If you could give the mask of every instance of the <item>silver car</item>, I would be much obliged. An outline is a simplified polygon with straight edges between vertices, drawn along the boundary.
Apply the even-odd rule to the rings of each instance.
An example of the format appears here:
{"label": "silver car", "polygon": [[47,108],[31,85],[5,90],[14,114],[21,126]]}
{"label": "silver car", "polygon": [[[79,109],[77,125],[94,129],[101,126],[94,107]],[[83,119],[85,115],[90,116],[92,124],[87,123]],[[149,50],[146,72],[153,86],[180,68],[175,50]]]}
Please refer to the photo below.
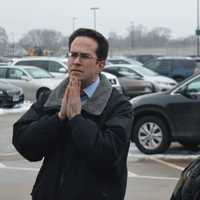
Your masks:
{"label": "silver car", "polygon": [[67,73],[68,69],[67,64],[67,58],[63,58],[54,57],[36,56],[34,57],[28,57],[16,59],[13,61],[12,65],[20,65],[31,66],[35,66],[45,70],[54,75],[55,77],[60,78],[64,78],[66,73]]}
{"label": "silver car", "polygon": [[177,82],[171,78],[163,76],[160,75],[155,72],[140,65],[121,64],[115,64],[117,65],[107,65],[106,68],[117,69],[124,73],[129,74],[136,74],[141,77],[141,79],[145,80],[146,81],[150,82],[156,86],[159,92],[160,91],[166,91],[176,86],[177,84]]}
{"label": "silver car", "polygon": [[6,81],[15,85],[22,88],[24,92],[25,98],[27,100],[35,101],[43,92],[49,91],[53,89],[62,81],[61,79],[57,79],[52,75],[46,71],[40,68],[32,66],[18,66],[11,65],[7,66],[0,66],[0,80],[6,80]]}

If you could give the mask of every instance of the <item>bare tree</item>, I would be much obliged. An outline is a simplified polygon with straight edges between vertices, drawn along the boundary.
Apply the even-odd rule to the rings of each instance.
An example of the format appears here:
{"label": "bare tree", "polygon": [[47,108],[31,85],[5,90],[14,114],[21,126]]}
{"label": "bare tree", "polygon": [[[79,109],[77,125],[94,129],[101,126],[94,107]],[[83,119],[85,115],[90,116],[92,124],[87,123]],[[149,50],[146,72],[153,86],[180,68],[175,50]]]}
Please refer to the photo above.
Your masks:
{"label": "bare tree", "polygon": [[8,37],[6,32],[4,28],[0,27],[0,56],[4,56],[6,51],[7,51],[8,41]]}
{"label": "bare tree", "polygon": [[19,41],[20,45],[27,49],[28,48],[37,47],[35,46],[40,47],[44,49],[48,49],[52,51],[58,50],[61,46],[62,45],[65,38],[60,32],[53,30],[45,29],[43,30],[39,29],[35,29],[28,32],[28,33],[24,35],[24,37]]}

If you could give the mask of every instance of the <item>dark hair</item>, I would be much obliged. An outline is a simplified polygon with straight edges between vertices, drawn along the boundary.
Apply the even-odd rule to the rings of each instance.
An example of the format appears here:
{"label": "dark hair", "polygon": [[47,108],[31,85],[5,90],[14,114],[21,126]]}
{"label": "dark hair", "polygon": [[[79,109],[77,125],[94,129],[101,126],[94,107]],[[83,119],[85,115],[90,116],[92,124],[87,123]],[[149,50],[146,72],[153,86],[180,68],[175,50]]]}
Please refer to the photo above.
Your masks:
{"label": "dark hair", "polygon": [[69,45],[69,51],[71,47],[71,44],[76,37],[83,36],[88,37],[93,39],[97,42],[98,48],[97,46],[96,54],[99,60],[105,60],[107,58],[109,46],[107,39],[100,33],[95,30],[91,29],[84,28],[80,28],[73,32],[69,38],[68,47]]}

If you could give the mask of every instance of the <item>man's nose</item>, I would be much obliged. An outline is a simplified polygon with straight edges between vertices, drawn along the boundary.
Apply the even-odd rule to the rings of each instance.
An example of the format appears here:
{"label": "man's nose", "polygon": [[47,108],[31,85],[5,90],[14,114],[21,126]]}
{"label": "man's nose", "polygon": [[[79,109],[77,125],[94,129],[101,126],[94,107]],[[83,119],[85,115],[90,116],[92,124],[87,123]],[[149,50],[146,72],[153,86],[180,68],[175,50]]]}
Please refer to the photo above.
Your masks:
{"label": "man's nose", "polygon": [[81,59],[80,60],[80,55],[78,55],[74,58],[73,62],[74,60],[74,63],[80,63]]}

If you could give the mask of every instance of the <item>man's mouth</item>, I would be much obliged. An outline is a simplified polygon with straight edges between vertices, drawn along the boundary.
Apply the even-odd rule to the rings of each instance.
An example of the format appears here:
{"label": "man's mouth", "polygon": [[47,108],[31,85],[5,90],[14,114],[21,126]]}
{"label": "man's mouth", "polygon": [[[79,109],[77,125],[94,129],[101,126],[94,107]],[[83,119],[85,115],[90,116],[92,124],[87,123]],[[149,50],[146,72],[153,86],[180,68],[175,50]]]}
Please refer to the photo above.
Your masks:
{"label": "man's mouth", "polygon": [[82,73],[82,71],[77,69],[73,69],[75,70],[71,70],[71,72],[77,72]]}

